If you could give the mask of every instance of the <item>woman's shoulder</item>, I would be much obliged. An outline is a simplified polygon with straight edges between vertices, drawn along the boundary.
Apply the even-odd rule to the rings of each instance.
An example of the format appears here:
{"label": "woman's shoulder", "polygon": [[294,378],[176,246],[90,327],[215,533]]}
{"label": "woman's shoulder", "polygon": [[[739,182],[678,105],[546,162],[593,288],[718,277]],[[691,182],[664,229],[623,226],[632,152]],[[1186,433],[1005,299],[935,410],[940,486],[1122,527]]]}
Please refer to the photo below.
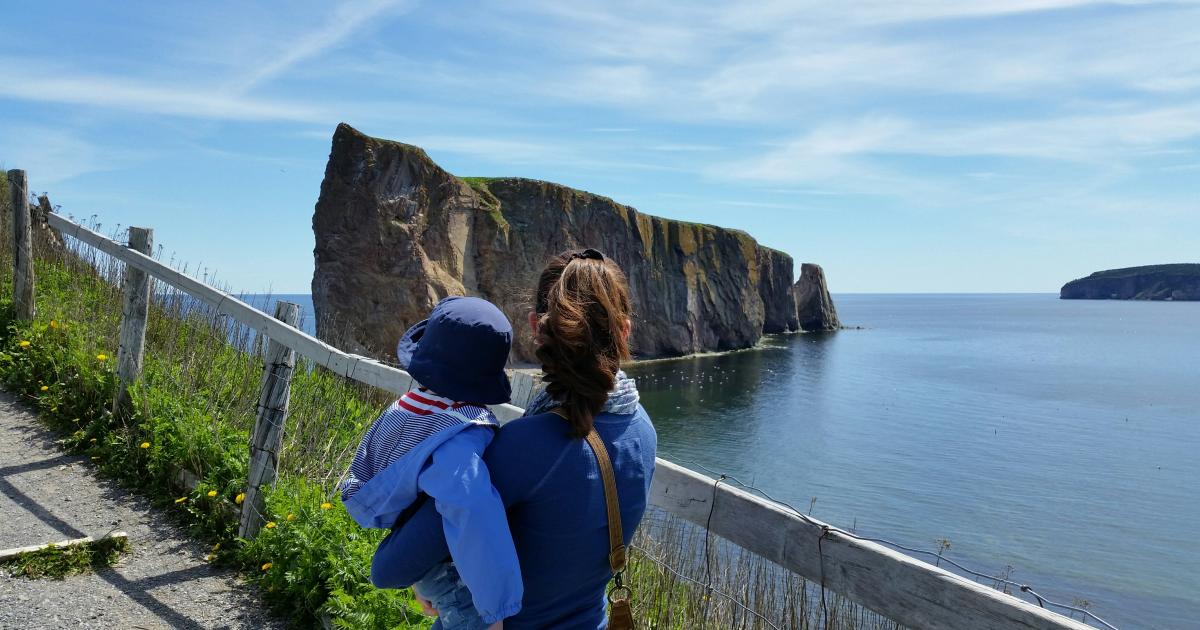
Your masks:
{"label": "woman's shoulder", "polygon": [[562,417],[550,412],[518,418],[504,424],[498,432],[492,447],[506,448],[508,444],[517,447],[522,445],[528,446],[532,444],[546,445],[561,444],[569,441],[569,436]]}

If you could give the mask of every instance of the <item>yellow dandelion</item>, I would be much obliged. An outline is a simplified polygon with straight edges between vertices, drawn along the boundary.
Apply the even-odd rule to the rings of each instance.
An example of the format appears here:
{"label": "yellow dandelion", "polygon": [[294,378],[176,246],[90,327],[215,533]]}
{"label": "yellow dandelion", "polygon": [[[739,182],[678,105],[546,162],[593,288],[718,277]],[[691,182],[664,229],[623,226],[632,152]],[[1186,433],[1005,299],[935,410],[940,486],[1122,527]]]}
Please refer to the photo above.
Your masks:
{"label": "yellow dandelion", "polygon": [[270,521],[265,524],[266,529],[273,529],[276,527],[276,523],[274,521]]}
{"label": "yellow dandelion", "polygon": [[50,328],[55,329],[59,326],[56,320],[51,320],[49,323]]}
{"label": "yellow dandelion", "polygon": [[92,456],[90,459],[94,461],[98,460],[101,458],[98,456]]}
{"label": "yellow dandelion", "polygon": [[208,497],[216,497],[218,492],[214,490],[210,490],[207,494]]}
{"label": "yellow dandelion", "polygon": [[211,553],[206,556],[206,561],[211,562],[216,559],[216,555]]}
{"label": "yellow dandelion", "polygon": [[175,504],[180,504],[186,501],[188,497],[181,497],[175,500]]}
{"label": "yellow dandelion", "polygon": [[269,562],[262,564],[261,570],[265,572],[269,570],[273,565],[273,563]]}
{"label": "yellow dandelion", "polygon": [[108,357],[109,356],[103,353],[101,353],[96,355],[96,359],[101,362],[107,361]]}
{"label": "yellow dandelion", "polygon": [[151,446],[149,442],[142,442],[139,446],[139,448],[143,449],[147,449]]}
{"label": "yellow dandelion", "polygon": [[221,547],[221,543],[219,542],[212,547],[212,551],[214,552],[218,551]]}
{"label": "yellow dandelion", "polygon": [[297,518],[295,514],[289,513],[286,517],[286,521],[290,522],[296,520],[296,517]]}
{"label": "yellow dandelion", "polygon": [[26,348],[30,346],[32,342],[25,340],[23,340],[19,342],[19,346],[22,348]]}
{"label": "yellow dandelion", "polygon": [[235,498],[235,503],[240,504],[242,504],[245,499],[245,494],[243,493],[239,493]]}
{"label": "yellow dandelion", "polygon": [[96,438],[92,438],[88,441],[91,443],[96,443],[97,441],[97,439]]}
{"label": "yellow dandelion", "polygon": [[40,391],[45,392],[49,390],[49,387],[45,385],[43,385],[40,387]]}
{"label": "yellow dandelion", "polygon": [[332,508],[333,506],[330,502],[325,502],[320,505],[321,510],[327,510]]}

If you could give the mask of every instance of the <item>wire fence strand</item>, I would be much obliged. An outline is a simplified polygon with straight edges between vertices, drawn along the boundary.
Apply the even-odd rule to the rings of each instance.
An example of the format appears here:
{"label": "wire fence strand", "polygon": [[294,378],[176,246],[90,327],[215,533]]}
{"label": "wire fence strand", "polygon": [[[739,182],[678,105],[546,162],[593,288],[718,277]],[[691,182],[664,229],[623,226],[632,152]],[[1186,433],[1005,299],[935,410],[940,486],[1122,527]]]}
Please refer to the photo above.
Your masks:
{"label": "wire fence strand", "polygon": [[695,467],[716,478],[713,485],[714,489],[721,483],[731,481],[740,487],[788,510],[801,519],[810,524],[822,528],[822,539],[831,531],[856,540],[886,545],[907,552],[936,558],[941,562],[946,562],[963,572],[973,577],[991,581],[996,585],[1004,585],[1017,588],[1020,592],[1030,594],[1038,605],[1044,608],[1048,606],[1080,614],[1111,630],[1118,630],[1118,628],[1085,608],[1054,601],[1040,594],[1029,585],[1013,581],[1003,576],[994,575],[972,569],[945,556],[944,551],[934,551],[901,544],[887,539],[860,535],[850,531],[830,526],[814,519],[786,501],[780,500],[758,487],[744,482],[735,476],[720,472],[693,460],[672,458],[676,462]]}

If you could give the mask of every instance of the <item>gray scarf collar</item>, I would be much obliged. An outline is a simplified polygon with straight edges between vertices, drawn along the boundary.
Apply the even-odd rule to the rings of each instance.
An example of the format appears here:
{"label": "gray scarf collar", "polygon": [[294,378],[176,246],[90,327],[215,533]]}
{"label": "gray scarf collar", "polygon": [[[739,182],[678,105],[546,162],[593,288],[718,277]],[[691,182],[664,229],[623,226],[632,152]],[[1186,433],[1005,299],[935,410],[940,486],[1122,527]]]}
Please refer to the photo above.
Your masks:
{"label": "gray scarf collar", "polygon": [[[623,371],[619,371],[616,376],[616,383],[614,389],[608,394],[608,398],[600,412],[621,415],[628,415],[637,411],[640,398],[637,390],[635,381],[627,376]],[[554,399],[544,390],[537,395],[525,410],[525,416],[531,416],[547,412],[559,406],[559,402]]]}

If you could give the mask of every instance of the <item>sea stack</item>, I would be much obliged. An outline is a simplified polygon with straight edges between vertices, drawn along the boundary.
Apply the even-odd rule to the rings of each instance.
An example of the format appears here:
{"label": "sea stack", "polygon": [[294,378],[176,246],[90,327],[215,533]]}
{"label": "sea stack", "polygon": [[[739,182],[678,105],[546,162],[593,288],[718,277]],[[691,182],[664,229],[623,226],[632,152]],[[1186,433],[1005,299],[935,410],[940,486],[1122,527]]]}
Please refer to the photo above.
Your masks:
{"label": "sea stack", "polygon": [[616,261],[627,274],[635,308],[631,346],[639,357],[663,357],[754,346],[764,332],[783,332],[798,329],[792,292],[793,262],[787,254],[761,246],[746,232],[650,216],[604,197],[552,183],[518,178],[458,178],[442,169],[416,146],[369,137],[342,123],[337,129],[313,219],[316,245],[312,288],[318,335],[349,350],[387,359],[394,356],[394,345],[408,326],[424,318],[441,297],[470,294],[491,300],[514,322],[516,359],[532,360],[532,341],[526,323],[536,279],[545,262],[558,252],[594,247]]}
{"label": "sea stack", "polygon": [[826,280],[823,270],[818,264],[804,263],[801,270],[801,275],[793,288],[799,326],[803,331],[837,331],[841,325]]}
{"label": "sea stack", "polygon": [[1200,264],[1183,263],[1132,267],[1095,272],[1088,276],[1068,282],[1060,290],[1060,299],[1106,299],[1139,300],[1190,301],[1200,300]]}

